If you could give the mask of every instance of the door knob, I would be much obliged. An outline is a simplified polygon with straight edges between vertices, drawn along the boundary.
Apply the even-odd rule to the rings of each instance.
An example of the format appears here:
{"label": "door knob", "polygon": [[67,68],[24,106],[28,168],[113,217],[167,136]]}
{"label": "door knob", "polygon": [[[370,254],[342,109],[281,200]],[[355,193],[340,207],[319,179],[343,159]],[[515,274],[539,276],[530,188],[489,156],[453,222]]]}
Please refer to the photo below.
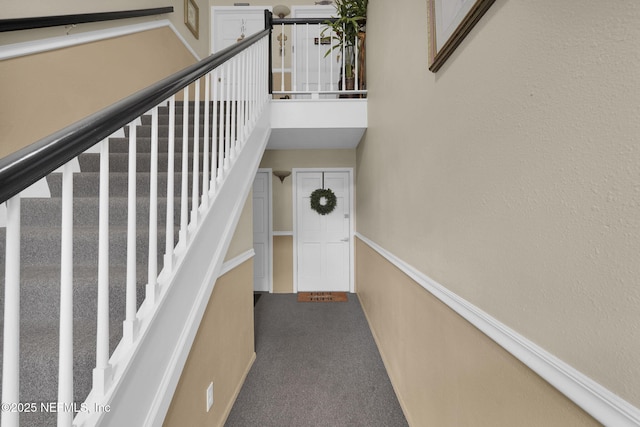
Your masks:
{"label": "door knob", "polygon": [[350,241],[349,240],[349,238],[347,237],[342,239],[341,240],[341,241],[346,242]]}

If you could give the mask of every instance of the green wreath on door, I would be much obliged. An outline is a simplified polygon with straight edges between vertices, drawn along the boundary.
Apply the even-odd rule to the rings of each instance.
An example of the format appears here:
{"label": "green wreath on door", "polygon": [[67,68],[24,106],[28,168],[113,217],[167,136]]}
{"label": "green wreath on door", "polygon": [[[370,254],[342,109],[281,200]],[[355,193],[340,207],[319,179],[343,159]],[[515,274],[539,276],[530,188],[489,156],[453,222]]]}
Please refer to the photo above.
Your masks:
{"label": "green wreath on door", "polygon": [[335,193],[330,189],[316,189],[311,193],[310,200],[311,209],[315,211],[321,215],[326,215],[332,212],[335,208],[337,203],[337,199]]}

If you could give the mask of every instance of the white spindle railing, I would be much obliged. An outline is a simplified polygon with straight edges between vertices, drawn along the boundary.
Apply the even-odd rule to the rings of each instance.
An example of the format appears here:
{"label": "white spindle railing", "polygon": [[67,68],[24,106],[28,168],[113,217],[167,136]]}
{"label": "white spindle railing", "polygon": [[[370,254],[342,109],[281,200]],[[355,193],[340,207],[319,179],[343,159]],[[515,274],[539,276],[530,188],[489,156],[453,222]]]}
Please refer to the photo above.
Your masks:
{"label": "white spindle railing", "polygon": [[[278,52],[279,60],[274,63],[273,74],[273,96],[278,97],[286,96],[299,98],[336,97],[341,95],[346,97],[366,96],[366,88],[361,84],[360,39],[356,36],[354,40],[347,40],[343,31],[341,40],[336,39],[336,33],[332,32],[326,24],[304,23],[292,23],[288,25],[291,30],[291,43],[285,43],[285,23],[280,23],[276,28],[273,35],[273,49]],[[347,55],[351,55],[353,61],[352,68],[352,88],[347,87],[347,65],[345,59]],[[288,88],[285,73],[290,73],[289,86]],[[337,47],[338,40],[341,46]]]}
{"label": "white spindle railing", "polygon": [[[198,222],[207,217],[217,192],[221,190],[268,100],[268,44],[266,36],[240,54],[227,61],[204,76],[204,115],[200,115],[200,79],[182,90],[183,99],[181,191],[178,244],[174,244],[174,187],[176,170],[174,166],[176,101],[174,95],[160,105],[168,104],[169,118],[167,148],[167,166],[166,212],[158,212],[159,130],[159,105],[151,110],[151,141],[149,175],[148,258],[141,260],[137,253],[137,243],[147,227],[139,226],[137,172],[141,165],[137,158],[140,147],[136,126],[138,118],[128,125],[126,254],[110,253],[110,154],[109,138],[99,142],[99,188],[96,195],[99,199],[97,269],[96,344],[95,369],[85,373],[74,372],[73,321],[74,214],[73,170],[71,161],[62,168],[62,205],[60,294],[58,392],[51,400],[63,403],[66,410],[57,412],[58,426],[94,425],[95,413],[80,411],[73,420],[74,396],[74,375],[84,375],[94,382],[87,401],[93,406],[103,404],[125,371],[126,363],[130,361],[166,291],[172,284],[172,276],[198,230]],[[4,330],[2,385],[2,426],[18,426],[20,338],[20,248],[21,242],[20,195],[6,200],[7,218],[5,265]],[[122,312],[122,338],[114,354],[110,350],[110,337],[118,332],[110,329],[110,287],[114,278],[110,276],[110,261],[116,262],[124,257],[124,308],[111,313]],[[146,262],[148,267],[144,301],[137,308],[138,264]],[[166,214],[166,240],[163,254],[158,252],[158,214]],[[189,211],[189,147],[192,147],[191,213]],[[190,110],[190,89],[194,92],[193,115]],[[16,405],[16,411],[4,411],[5,405]],[[200,124],[205,128],[200,147]],[[193,135],[189,136],[189,124],[193,124]]]}

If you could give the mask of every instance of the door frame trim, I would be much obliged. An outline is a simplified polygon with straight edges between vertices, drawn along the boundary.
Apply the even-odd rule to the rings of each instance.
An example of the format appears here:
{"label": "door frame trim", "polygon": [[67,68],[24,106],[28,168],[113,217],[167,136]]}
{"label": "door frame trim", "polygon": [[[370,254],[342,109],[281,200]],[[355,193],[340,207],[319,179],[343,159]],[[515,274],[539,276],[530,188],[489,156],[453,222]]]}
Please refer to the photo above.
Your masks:
{"label": "door frame trim", "polygon": [[[273,187],[272,183],[273,179],[272,168],[258,168],[256,173],[267,173],[267,187],[269,207],[268,208],[268,230],[267,243],[268,257],[267,261],[268,265],[268,292],[273,294]],[[252,193],[252,202],[253,200],[253,191]],[[252,220],[253,218],[253,212],[252,214]]]}
{"label": "door frame trim", "polygon": [[298,174],[308,172],[347,172],[349,177],[349,199],[350,203],[349,216],[349,290],[350,294],[355,292],[355,270],[354,266],[355,258],[355,247],[354,243],[355,227],[355,203],[354,167],[340,167],[338,168],[292,168],[292,195],[293,215],[292,219],[293,225],[293,294],[298,293],[298,256],[297,239],[298,235],[297,200],[297,188]]}

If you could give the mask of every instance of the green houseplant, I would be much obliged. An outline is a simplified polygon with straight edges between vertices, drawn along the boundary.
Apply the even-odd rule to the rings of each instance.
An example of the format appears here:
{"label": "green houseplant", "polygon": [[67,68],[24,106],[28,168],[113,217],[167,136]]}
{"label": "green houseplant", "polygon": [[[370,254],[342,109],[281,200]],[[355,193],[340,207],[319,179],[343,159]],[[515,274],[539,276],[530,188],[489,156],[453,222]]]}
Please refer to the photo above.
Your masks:
{"label": "green houseplant", "polygon": [[359,47],[361,54],[359,60],[363,66],[364,38],[368,0],[335,0],[334,4],[336,8],[336,15],[335,19],[331,21],[327,21],[327,28],[323,31],[322,36],[328,31],[332,31],[335,44],[326,52],[325,56],[331,55],[332,50],[337,49],[343,53],[343,59],[345,67],[345,76],[347,87],[349,86],[349,79],[351,79],[351,88],[353,88],[354,70],[355,59],[354,54],[354,46],[359,40],[361,44]]}

